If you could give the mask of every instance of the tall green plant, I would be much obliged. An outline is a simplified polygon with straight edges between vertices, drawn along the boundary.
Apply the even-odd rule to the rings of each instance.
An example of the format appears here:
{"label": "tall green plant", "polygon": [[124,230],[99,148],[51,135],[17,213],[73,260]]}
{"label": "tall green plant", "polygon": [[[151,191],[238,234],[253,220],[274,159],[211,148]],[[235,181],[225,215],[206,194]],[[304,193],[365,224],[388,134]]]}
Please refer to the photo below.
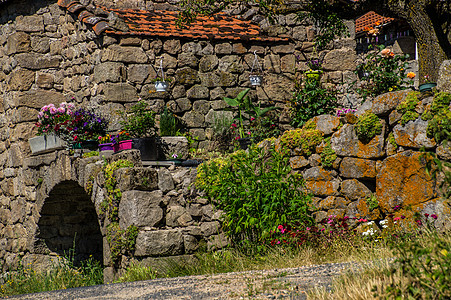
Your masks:
{"label": "tall green plant", "polygon": [[148,105],[145,101],[141,100],[135,104],[125,113],[121,111],[119,112],[124,119],[120,122],[122,130],[128,133],[133,137],[149,137],[155,135],[155,114],[152,110],[148,109]]}
{"label": "tall green plant", "polygon": [[223,159],[217,159],[204,163],[199,167],[196,182],[197,187],[206,192],[208,196],[215,199],[219,208],[225,212],[224,227],[231,239],[239,243],[246,240],[253,242],[262,242],[279,224],[310,224],[312,220],[309,214],[308,204],[311,198],[301,190],[303,183],[302,176],[292,171],[289,165],[289,157],[275,151],[273,147],[267,150],[255,146],[246,151],[238,151]]}
{"label": "tall green plant", "polygon": [[298,128],[303,126],[308,120],[316,116],[334,112],[338,105],[336,96],[337,94],[336,90],[331,88],[327,89],[322,87],[320,82],[314,79],[307,79],[302,86],[302,82],[296,83],[296,88],[293,99],[291,101],[291,125]]}
{"label": "tall green plant", "polygon": [[179,119],[170,111],[169,111],[167,107],[165,107],[162,114],[160,116],[160,136],[176,136],[180,131],[181,127],[181,123]]}

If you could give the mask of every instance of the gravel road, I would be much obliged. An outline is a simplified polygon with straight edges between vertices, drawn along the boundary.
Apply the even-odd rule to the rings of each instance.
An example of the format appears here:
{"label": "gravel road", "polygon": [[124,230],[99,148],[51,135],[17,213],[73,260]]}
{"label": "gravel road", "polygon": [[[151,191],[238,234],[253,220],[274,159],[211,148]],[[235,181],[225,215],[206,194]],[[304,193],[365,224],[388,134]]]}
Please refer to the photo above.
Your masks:
{"label": "gravel road", "polygon": [[332,278],[346,271],[360,269],[361,265],[353,263],[333,263],[295,268],[227,273],[222,274],[190,276],[173,278],[166,278],[136,282],[112,284],[62,290],[16,296],[8,299],[31,299],[35,300],[46,299],[52,300],[93,299],[197,299],[306,299],[306,291],[316,286],[323,286],[330,288]]}

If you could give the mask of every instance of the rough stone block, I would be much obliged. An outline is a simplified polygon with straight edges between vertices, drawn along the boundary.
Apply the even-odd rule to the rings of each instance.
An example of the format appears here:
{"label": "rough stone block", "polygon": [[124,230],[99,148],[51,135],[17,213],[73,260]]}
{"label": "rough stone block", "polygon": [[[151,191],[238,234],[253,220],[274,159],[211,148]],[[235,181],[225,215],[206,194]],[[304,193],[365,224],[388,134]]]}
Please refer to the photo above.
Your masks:
{"label": "rough stone block", "polygon": [[356,66],[357,56],[355,52],[350,50],[344,49],[338,49],[336,50],[332,50],[325,55],[324,59],[323,68],[328,71],[347,71],[347,70],[351,71],[355,70]]}
{"label": "rough stone block", "polygon": [[119,102],[133,102],[137,101],[138,97],[137,91],[135,87],[127,83],[106,83],[104,89],[104,93],[105,97],[108,101]]}
{"label": "rough stone block", "polygon": [[403,101],[404,101],[407,95],[410,90],[401,90],[403,91],[398,91],[386,93],[378,96],[373,100],[371,111],[375,114],[379,116],[387,116]]}
{"label": "rough stone block", "polygon": [[143,49],[139,47],[125,46],[120,46],[116,44],[113,44],[103,51],[102,56],[102,62],[109,61],[121,62],[128,63],[136,63],[138,64],[147,63],[148,59],[146,54]]}
{"label": "rough stone block", "polygon": [[16,55],[17,62],[19,66],[25,68],[35,70],[39,69],[58,68],[62,59],[61,56],[56,55],[54,56],[47,55],[34,53],[21,53]]}
{"label": "rough stone block", "polygon": [[344,180],[341,184],[341,194],[348,199],[353,200],[362,199],[360,198],[365,198],[371,195],[371,192],[368,187],[361,182],[356,179],[351,179],[347,180]]}
{"label": "rough stone block", "polygon": [[164,193],[168,192],[174,189],[174,184],[171,173],[165,168],[160,168],[158,171],[158,188]]}
{"label": "rough stone block", "polygon": [[426,130],[428,125],[428,121],[424,121],[420,118],[416,120],[408,122],[404,126],[400,124],[396,125],[393,129],[394,138],[396,143],[401,146],[406,147],[416,148],[418,149],[422,147],[431,148],[436,146],[435,140],[427,137]]}
{"label": "rough stone block", "polygon": [[425,162],[422,158],[420,161],[421,152],[416,152],[408,150],[394,155],[387,158],[383,161],[376,179],[376,196],[382,209],[386,212],[392,212],[395,205],[408,206],[414,206],[427,201],[435,197],[434,190],[434,181],[425,173]]}
{"label": "rough stone block", "polygon": [[154,169],[142,167],[135,167],[131,168],[122,168],[116,171],[115,172],[116,178],[118,182],[118,186],[121,191],[136,190],[150,191],[154,190],[158,188],[158,178],[157,171]]}
{"label": "rough stone block", "polygon": [[324,133],[324,135],[328,135],[332,133],[337,129],[340,124],[340,118],[338,117],[326,114],[327,115],[322,115],[314,117],[313,120],[316,126],[316,129]]}
{"label": "rough stone block", "polygon": [[139,233],[136,241],[136,245],[135,256],[167,256],[178,255],[183,254],[184,246],[184,240],[181,231],[175,229],[173,230],[145,231]]}
{"label": "rough stone block", "polygon": [[342,177],[349,178],[370,179],[376,177],[376,162],[373,160],[363,159],[348,157],[344,157],[340,165],[340,174]]}
{"label": "rough stone block", "polygon": [[30,35],[26,33],[22,32],[15,32],[9,36],[8,35],[6,47],[7,45],[7,54],[9,55],[17,53],[26,52],[30,51],[31,47],[31,42]]}
{"label": "rough stone block", "polygon": [[118,82],[122,78],[124,71],[124,66],[122,63],[114,62],[106,62],[95,65],[94,70],[93,77],[93,81],[98,83],[101,82]]}
{"label": "rough stone block", "polygon": [[163,217],[163,210],[160,206],[162,199],[162,192],[157,190],[157,191],[148,192],[144,191],[126,191],[122,193],[122,197],[119,206],[119,222],[121,228],[126,228],[131,225],[134,225],[138,227],[142,227],[146,226],[153,227],[161,221]]}

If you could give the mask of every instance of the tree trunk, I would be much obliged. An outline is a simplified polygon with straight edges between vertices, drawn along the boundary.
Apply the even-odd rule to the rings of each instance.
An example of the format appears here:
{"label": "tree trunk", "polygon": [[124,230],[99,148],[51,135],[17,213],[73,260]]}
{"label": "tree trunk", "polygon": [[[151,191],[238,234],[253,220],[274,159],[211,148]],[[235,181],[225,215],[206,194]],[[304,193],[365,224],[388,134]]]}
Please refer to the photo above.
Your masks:
{"label": "tree trunk", "polygon": [[436,82],[438,78],[439,68],[441,64],[444,60],[449,59],[449,49],[445,49],[449,46],[449,40],[443,34],[442,25],[438,11],[432,10],[427,10],[427,5],[431,5],[429,0],[406,0],[404,1],[387,1],[386,8],[396,15],[406,20],[411,27],[415,35],[418,48],[419,62],[419,76],[420,84],[425,81],[424,76],[428,75],[430,81]]}

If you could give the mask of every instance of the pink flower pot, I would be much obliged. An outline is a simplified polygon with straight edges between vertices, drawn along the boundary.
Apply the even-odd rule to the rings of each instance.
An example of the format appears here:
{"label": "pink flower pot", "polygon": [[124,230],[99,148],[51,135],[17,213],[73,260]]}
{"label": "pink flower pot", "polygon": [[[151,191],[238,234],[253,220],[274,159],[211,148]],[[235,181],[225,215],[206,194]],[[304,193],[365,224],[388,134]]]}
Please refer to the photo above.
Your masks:
{"label": "pink flower pot", "polygon": [[119,144],[119,150],[117,151],[132,149],[132,140],[123,140],[125,141],[120,141]]}

